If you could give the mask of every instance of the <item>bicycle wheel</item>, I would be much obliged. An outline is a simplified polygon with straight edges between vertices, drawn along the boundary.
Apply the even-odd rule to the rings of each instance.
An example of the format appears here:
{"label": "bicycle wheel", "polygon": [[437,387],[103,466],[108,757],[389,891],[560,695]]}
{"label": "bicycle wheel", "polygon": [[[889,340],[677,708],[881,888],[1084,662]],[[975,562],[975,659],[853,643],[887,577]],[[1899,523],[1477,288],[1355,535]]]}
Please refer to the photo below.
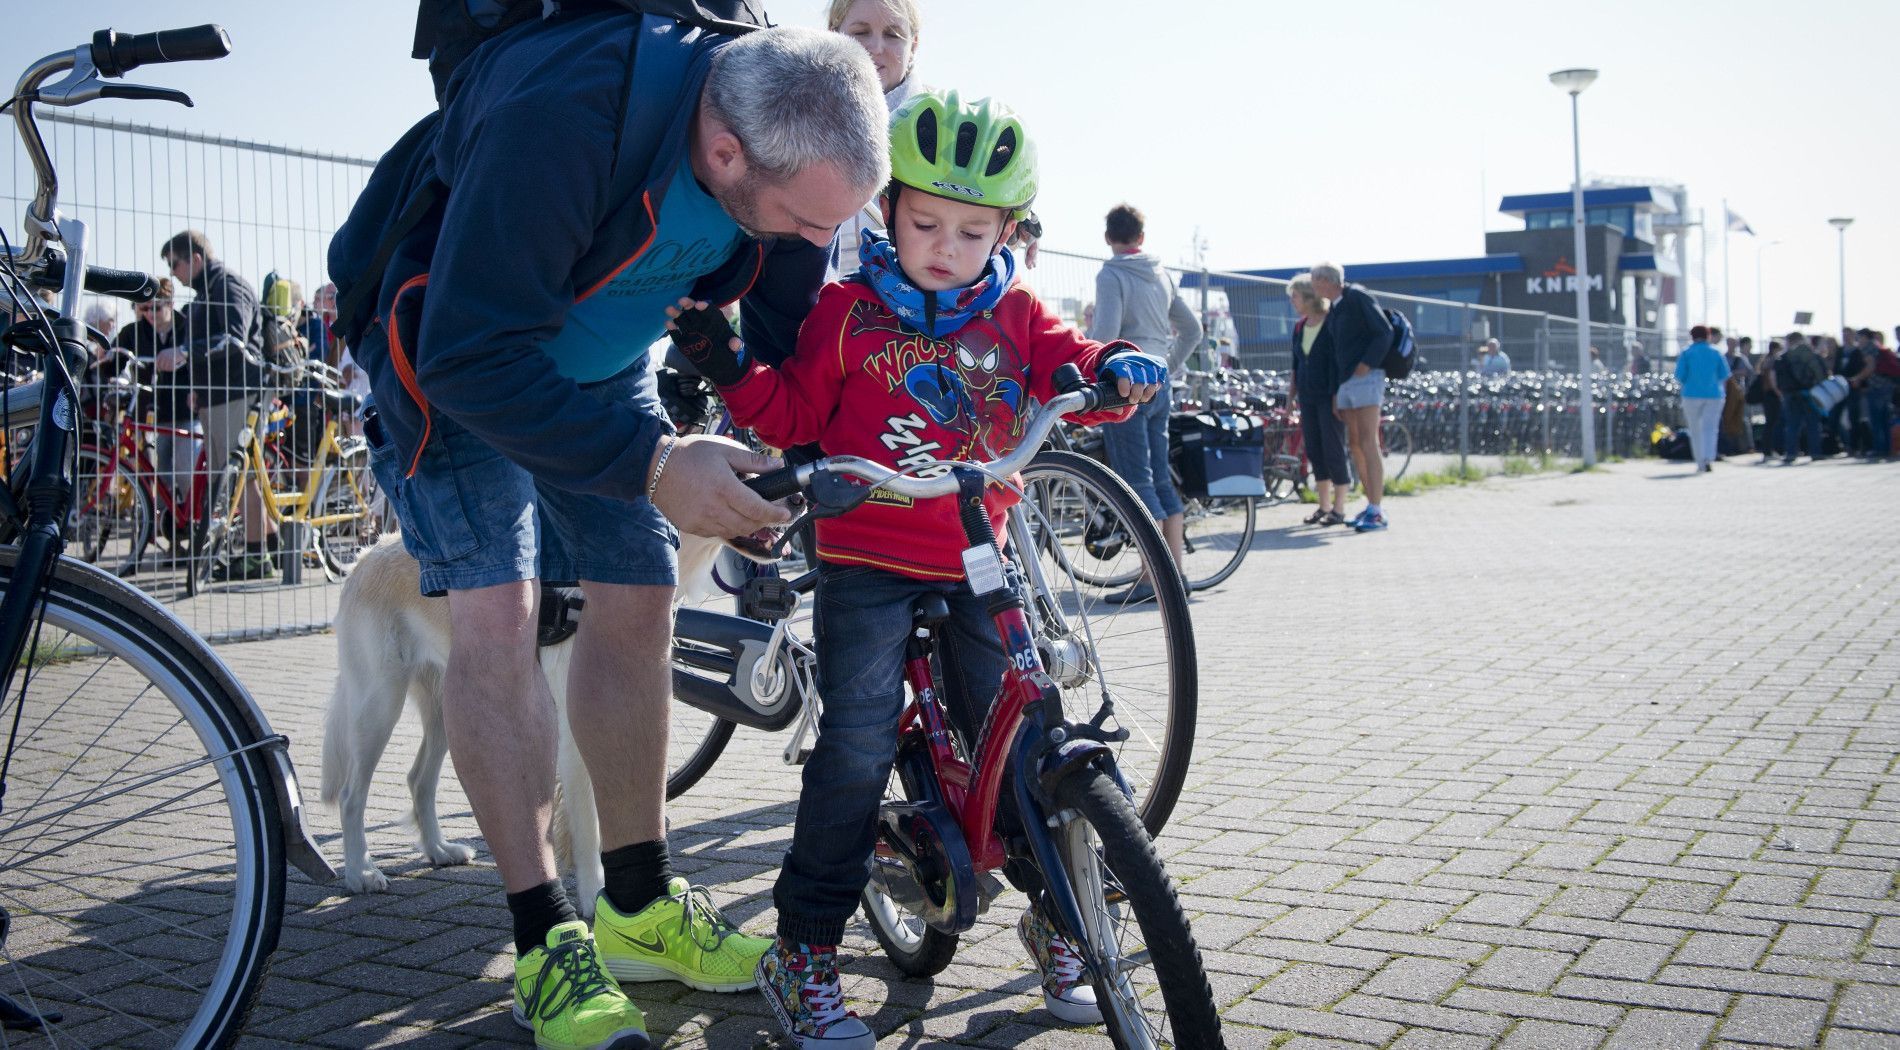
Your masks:
{"label": "bicycle wheel", "polygon": [[1076,949],[1085,957],[1111,1042],[1119,1048],[1222,1047],[1221,1025],[1197,945],[1175,889],[1155,851],[1149,835],[1113,778],[1101,769],[1085,766],[1062,778],[1054,793],[1059,806],[1057,846],[1064,872],[1044,872],[1046,877],[1065,881],[1079,904],[1084,926],[1073,938]]}
{"label": "bicycle wheel", "polygon": [[729,742],[737,724],[675,701],[671,705],[666,790],[666,798],[671,801],[687,791],[708,773]]}
{"label": "bicycle wheel", "polygon": [[244,532],[244,525],[241,517],[243,502],[240,482],[247,473],[234,459],[224,470],[210,480],[205,497],[205,504],[193,528],[190,552],[185,574],[185,592],[188,597],[197,595],[211,580],[216,567],[235,551]]}
{"label": "bicycle wheel", "polygon": [[1256,529],[1255,499],[1242,497],[1187,499],[1183,516],[1185,549],[1183,562],[1185,582],[1190,590],[1208,589],[1224,581],[1236,571],[1250,549]]}
{"label": "bicycle wheel", "polygon": [[1401,479],[1409,466],[1413,452],[1413,443],[1410,428],[1403,422],[1397,419],[1386,419],[1381,422],[1379,434],[1386,482],[1390,483]]}
{"label": "bicycle wheel", "polygon": [[[1045,554],[1059,563],[1061,573],[1093,587],[1108,589],[1128,587],[1139,579],[1139,565],[1122,557],[1131,539],[1119,526],[1120,518],[1114,509],[1092,498],[1088,491],[1051,487],[1032,492],[1025,486],[1026,497],[1033,498],[1042,518],[1047,518],[1054,528],[1038,538]],[[1058,537],[1074,538],[1074,543],[1063,543]]]}
{"label": "bicycle wheel", "polygon": [[326,468],[327,476],[317,495],[313,517],[341,517],[347,520],[315,528],[316,552],[325,575],[331,581],[341,580],[350,570],[364,551],[373,546],[390,524],[387,504],[376,485],[366,441],[352,440],[343,443],[337,461]]}
{"label": "bicycle wheel", "polygon": [[[1136,790],[1136,806],[1149,830],[1159,832],[1176,803],[1191,759],[1197,706],[1198,669],[1185,591],[1157,526],[1132,491],[1105,466],[1072,452],[1046,451],[1037,455],[1023,475],[1024,505],[1011,512],[1009,541],[1013,551],[1034,551],[1035,558],[1015,557],[1030,593],[1029,614],[1048,673],[1062,689],[1069,718],[1084,723],[1104,714],[1106,727],[1128,730],[1128,738],[1117,745],[1117,760]],[[1029,508],[1091,508],[1092,513],[1107,516],[1107,526],[1128,538],[1109,558],[1086,553],[1092,537],[1084,519],[1061,513],[1045,524]],[[1089,557],[1108,577],[1126,580],[1132,588],[1153,580],[1157,601],[1123,601],[1132,595],[1079,586],[1071,567]]]}
{"label": "bicycle wheel", "polygon": [[[235,1041],[260,985],[282,919],[286,857],[271,765],[235,681],[212,653],[145,596],[90,566],[62,559],[46,589],[44,622],[16,672],[5,721],[18,727],[11,744],[5,811],[0,817],[0,902],[12,921],[0,961],[0,991],[30,1011],[64,1015],[44,1032],[52,1046],[222,1047]],[[13,586],[17,551],[0,550],[0,593]]]}
{"label": "bicycle wheel", "polygon": [[132,574],[152,539],[153,519],[151,495],[140,481],[116,464],[111,455],[91,447],[80,449],[75,477],[76,517],[72,540],[81,559],[122,577]]}

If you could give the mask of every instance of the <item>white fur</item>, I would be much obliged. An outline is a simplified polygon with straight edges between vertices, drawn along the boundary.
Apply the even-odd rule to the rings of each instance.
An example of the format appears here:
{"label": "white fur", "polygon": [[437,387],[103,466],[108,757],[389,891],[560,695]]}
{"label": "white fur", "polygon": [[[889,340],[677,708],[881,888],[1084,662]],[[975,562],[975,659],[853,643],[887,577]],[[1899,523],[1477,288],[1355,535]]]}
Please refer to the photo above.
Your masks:
{"label": "white fur", "polygon": [[[365,807],[375,769],[407,700],[415,705],[423,730],[421,745],[407,778],[422,853],[437,865],[467,864],[474,856],[471,847],[444,839],[436,814],[436,786],[448,748],[442,714],[442,679],[449,648],[448,601],[419,594],[419,566],[397,539],[389,537],[362,555],[345,582],[335,620],[340,672],[326,718],[320,799],[339,811],[345,859],[342,878],[351,893],[384,891],[389,881],[370,858],[364,828]],[[573,642],[539,649],[540,662],[556,706],[559,728],[558,786],[552,836],[564,867],[571,857],[577,880],[577,907],[588,918],[604,880],[593,788],[566,717],[566,683]],[[682,534],[679,555],[681,596],[697,596],[709,592],[714,566],[726,542]]]}

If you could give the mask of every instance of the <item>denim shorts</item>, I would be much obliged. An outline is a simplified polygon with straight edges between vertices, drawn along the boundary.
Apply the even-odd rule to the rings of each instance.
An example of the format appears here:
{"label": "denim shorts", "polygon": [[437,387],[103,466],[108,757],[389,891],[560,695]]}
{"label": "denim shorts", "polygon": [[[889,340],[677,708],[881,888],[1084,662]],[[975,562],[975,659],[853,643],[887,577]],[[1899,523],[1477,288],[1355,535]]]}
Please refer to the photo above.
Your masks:
{"label": "denim shorts", "polygon": [[[615,584],[669,586],[676,582],[678,533],[646,498],[630,501],[578,493],[544,484],[456,422],[436,413],[431,436],[413,477],[403,478],[404,465],[378,427],[366,427],[377,484],[390,495],[400,521],[403,543],[421,565],[420,588],[425,595],[467,590],[540,578],[551,583],[590,581]],[[581,388],[599,401],[625,403],[638,412],[663,417],[653,376],[644,357],[622,373]]]}
{"label": "denim shorts", "polygon": [[1363,376],[1348,376],[1335,393],[1334,406],[1339,409],[1377,408],[1382,404],[1387,384],[1386,375],[1382,369],[1373,369]]}

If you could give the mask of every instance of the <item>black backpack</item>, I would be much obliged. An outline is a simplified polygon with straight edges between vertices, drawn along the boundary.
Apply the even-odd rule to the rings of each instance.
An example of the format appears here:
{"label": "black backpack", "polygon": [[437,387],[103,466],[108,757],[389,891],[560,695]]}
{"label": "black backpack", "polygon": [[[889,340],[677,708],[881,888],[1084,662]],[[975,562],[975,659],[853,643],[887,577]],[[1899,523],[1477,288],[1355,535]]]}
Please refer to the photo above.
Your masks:
{"label": "black backpack", "polygon": [[1826,376],[1825,362],[1806,344],[1797,344],[1786,350],[1775,366],[1777,383],[1785,394],[1804,391],[1820,383]]}
{"label": "black backpack", "polygon": [[1392,328],[1392,341],[1383,360],[1382,368],[1389,380],[1398,380],[1407,378],[1413,370],[1417,360],[1415,335],[1410,319],[1402,312],[1386,307],[1383,312]]}
{"label": "black backpack", "polygon": [[[337,289],[337,317],[333,328],[348,346],[355,346],[374,315],[394,255],[401,249],[406,255],[431,254],[449,188],[434,176],[433,147],[441,129],[439,108],[412,127],[379,161],[329,252],[331,275]],[[439,107],[452,72],[483,43],[529,22],[544,20],[545,0],[506,0],[500,18],[486,27],[470,17],[467,0],[420,0],[412,56],[428,60]],[[664,18],[731,37],[771,25],[759,0],[557,0],[552,18],[620,11]]]}

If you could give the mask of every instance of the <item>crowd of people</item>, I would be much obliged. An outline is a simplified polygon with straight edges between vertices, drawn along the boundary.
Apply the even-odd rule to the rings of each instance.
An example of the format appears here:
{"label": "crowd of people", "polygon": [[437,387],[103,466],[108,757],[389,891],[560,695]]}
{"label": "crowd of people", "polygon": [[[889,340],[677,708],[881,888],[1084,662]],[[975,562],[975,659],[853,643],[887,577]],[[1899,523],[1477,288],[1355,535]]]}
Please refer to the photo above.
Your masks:
{"label": "crowd of people", "polygon": [[[1843,329],[1840,337],[1796,331],[1770,342],[1766,351],[1757,357],[1751,337],[1725,338],[1719,328],[1696,326],[1691,331],[1691,342],[1678,357],[1675,373],[1682,386],[1682,403],[1697,470],[1707,471],[1718,457],[1760,452],[1762,462],[1795,463],[1803,454],[1813,461],[1846,454],[1874,461],[1894,458],[1896,398],[1900,393],[1900,355],[1887,345],[1884,332],[1871,328]],[[1762,426],[1754,425],[1752,408],[1762,410]]]}

